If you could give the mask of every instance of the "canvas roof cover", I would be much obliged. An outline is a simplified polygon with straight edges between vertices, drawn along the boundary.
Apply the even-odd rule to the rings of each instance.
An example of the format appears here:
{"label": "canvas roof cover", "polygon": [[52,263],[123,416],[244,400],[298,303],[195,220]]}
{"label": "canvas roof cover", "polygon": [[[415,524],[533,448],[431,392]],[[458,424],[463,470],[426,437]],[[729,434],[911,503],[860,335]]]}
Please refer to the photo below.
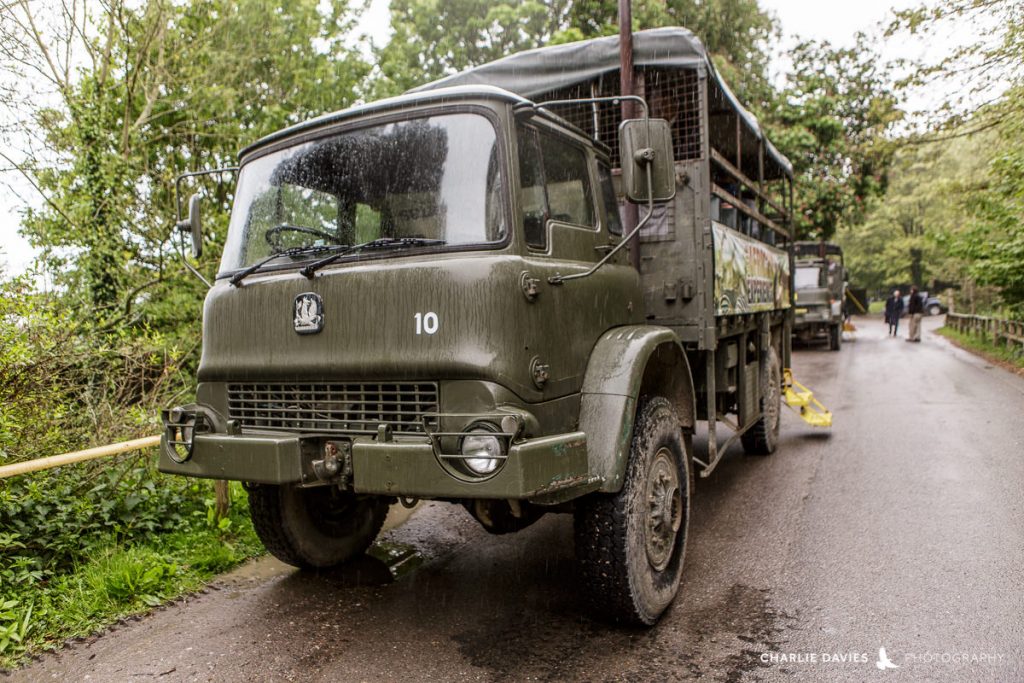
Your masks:
{"label": "canvas roof cover", "polygon": [[[457,85],[493,85],[530,99],[542,94],[592,80],[602,75],[619,69],[619,36],[600,38],[539,48],[513,54],[415,88],[408,92],[419,92]],[[768,154],[788,175],[792,175],[792,164],[766,138],[755,116],[746,110],[717,73],[701,41],[690,30],[679,27],[668,27],[634,32],[634,67],[691,68],[704,67],[711,81],[717,85],[727,101],[757,138],[765,141]]]}

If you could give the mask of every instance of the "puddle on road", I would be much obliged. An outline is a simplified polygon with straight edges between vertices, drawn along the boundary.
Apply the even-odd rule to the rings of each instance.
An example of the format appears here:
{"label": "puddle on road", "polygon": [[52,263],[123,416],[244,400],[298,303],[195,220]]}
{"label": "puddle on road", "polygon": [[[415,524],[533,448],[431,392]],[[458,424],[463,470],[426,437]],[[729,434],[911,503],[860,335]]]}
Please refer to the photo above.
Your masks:
{"label": "puddle on road", "polygon": [[381,561],[387,566],[396,581],[407,575],[423,564],[424,559],[414,546],[395,542],[377,542],[367,551],[367,555]]}

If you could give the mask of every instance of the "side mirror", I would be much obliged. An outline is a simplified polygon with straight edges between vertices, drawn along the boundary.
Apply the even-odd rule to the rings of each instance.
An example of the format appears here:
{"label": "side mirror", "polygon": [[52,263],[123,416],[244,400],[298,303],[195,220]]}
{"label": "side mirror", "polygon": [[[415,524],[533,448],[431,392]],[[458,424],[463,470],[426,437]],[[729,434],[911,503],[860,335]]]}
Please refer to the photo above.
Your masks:
{"label": "side mirror", "polygon": [[[628,199],[635,203],[672,200],[676,192],[675,175],[670,123],[663,119],[631,119],[622,122],[619,128],[620,154],[623,192]],[[647,167],[650,168],[651,188],[647,184]]]}
{"label": "side mirror", "polygon": [[188,215],[186,219],[178,222],[177,229],[182,232],[186,232],[190,233],[191,239],[191,253],[194,258],[199,259],[202,253],[201,211],[200,213],[201,194],[197,193],[190,196],[188,207]]}

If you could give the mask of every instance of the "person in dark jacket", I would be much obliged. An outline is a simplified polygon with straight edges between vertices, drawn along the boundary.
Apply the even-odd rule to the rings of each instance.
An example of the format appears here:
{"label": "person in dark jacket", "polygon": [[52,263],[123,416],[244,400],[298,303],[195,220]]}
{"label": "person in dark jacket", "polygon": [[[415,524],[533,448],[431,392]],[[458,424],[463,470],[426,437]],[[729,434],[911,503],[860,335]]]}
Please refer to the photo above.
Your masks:
{"label": "person in dark jacket", "polygon": [[903,303],[900,290],[894,290],[892,294],[885,302],[885,321],[889,326],[889,334],[893,336],[897,335],[899,319],[903,311]]}
{"label": "person in dark jacket", "polygon": [[912,286],[910,292],[907,308],[907,312],[910,317],[910,324],[907,342],[921,342],[921,323],[923,316],[924,309],[922,296],[919,294],[916,286]]}

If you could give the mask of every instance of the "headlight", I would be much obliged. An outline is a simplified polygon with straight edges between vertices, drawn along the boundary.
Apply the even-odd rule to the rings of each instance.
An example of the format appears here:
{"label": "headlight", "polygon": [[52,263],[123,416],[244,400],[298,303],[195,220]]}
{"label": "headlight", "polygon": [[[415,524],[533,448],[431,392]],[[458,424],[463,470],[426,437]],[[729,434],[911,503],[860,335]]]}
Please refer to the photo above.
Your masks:
{"label": "headlight", "polygon": [[473,474],[480,476],[484,476],[494,473],[505,458],[504,448],[501,437],[494,434],[494,429],[479,425],[470,429],[468,434],[462,439],[461,452],[464,457],[463,462],[468,470]]}

